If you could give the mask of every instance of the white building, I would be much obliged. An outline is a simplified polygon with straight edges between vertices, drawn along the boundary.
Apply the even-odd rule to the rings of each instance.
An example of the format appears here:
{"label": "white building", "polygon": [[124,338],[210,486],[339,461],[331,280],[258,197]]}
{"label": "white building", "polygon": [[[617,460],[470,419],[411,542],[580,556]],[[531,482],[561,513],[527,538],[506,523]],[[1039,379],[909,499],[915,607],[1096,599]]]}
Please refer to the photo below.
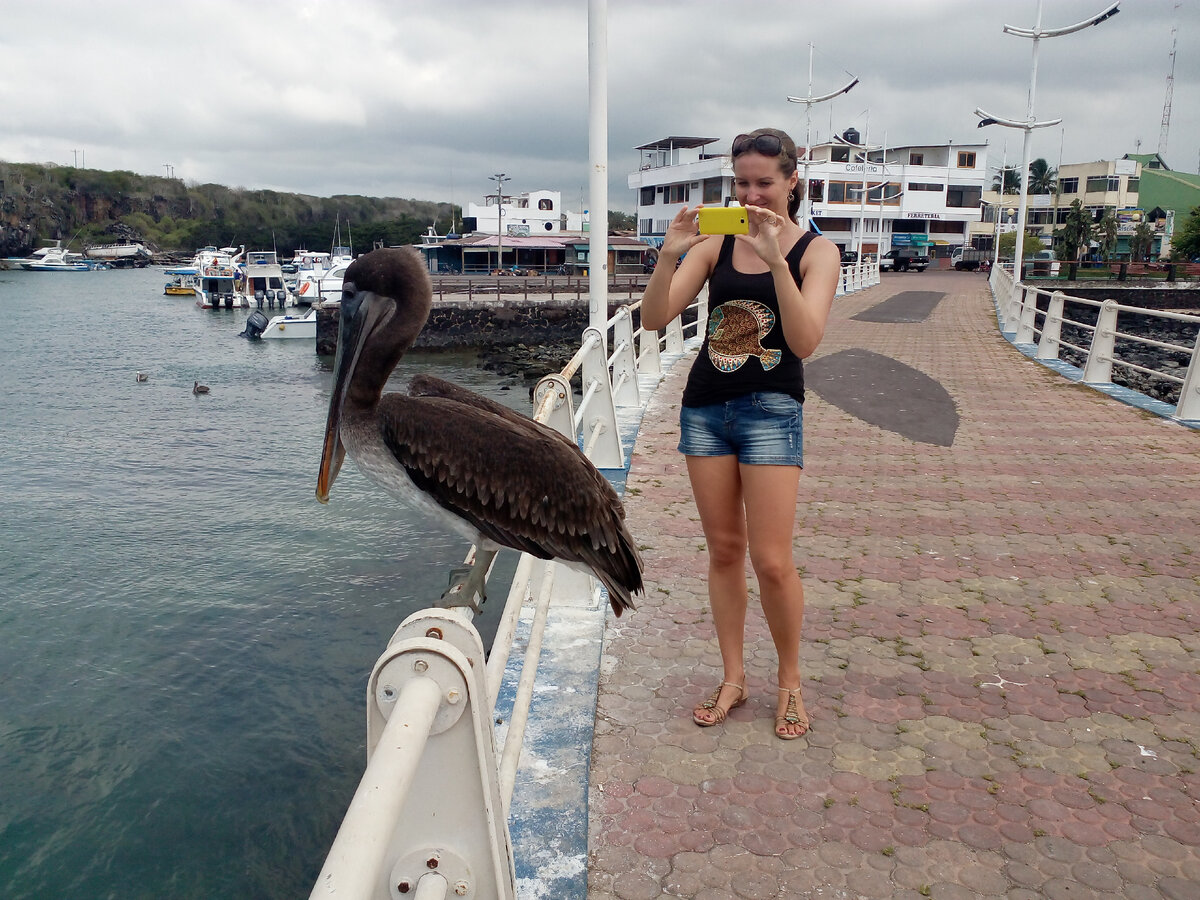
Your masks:
{"label": "white building", "polygon": [[560,191],[534,191],[512,196],[504,195],[502,204],[497,205],[495,194],[487,196],[485,204],[469,203],[463,218],[475,220],[475,227],[466,229],[488,234],[500,234],[503,222],[503,234],[514,236],[533,236],[565,233],[580,233],[587,230],[588,215],[586,210],[568,211],[563,206]]}
{"label": "white building", "polygon": [[[818,230],[844,249],[875,253],[901,246],[923,246],[939,256],[949,256],[955,246],[966,244],[969,223],[979,222],[982,193],[988,185],[987,144],[935,144],[868,150],[865,165],[859,150],[841,140],[814,144],[806,169],[810,192],[810,215]],[[708,152],[719,139],[672,136],[636,148],[641,154],[639,170],[628,177],[629,187],[638,192],[637,212],[638,238],[660,247],[668,223],[683,205],[720,205],[733,196],[731,157],[725,152]],[[857,144],[858,134],[847,130],[845,139]]]}

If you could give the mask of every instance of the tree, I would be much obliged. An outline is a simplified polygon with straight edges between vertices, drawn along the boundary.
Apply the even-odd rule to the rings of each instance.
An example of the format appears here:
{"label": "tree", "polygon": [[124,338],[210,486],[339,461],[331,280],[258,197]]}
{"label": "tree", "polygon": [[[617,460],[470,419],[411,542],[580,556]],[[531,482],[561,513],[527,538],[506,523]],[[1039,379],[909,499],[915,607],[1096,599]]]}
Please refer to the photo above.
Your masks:
{"label": "tree", "polygon": [[1057,185],[1057,169],[1051,168],[1045,159],[1039,158],[1031,162],[1029,169],[1028,194],[1047,194],[1054,193]]}
{"label": "tree", "polygon": [[1010,169],[1004,168],[993,177],[993,182],[992,189],[1002,194],[1019,194],[1021,186],[1021,174],[1014,169]]}
{"label": "tree", "polygon": [[608,226],[609,232],[622,231],[631,231],[636,230],[636,219],[635,215],[621,211],[609,210],[608,215]]}
{"label": "tree", "polygon": [[1100,221],[1094,225],[1094,238],[1099,245],[1101,255],[1105,260],[1109,260],[1116,248],[1118,237],[1118,225],[1115,210],[1107,208]]}
{"label": "tree", "polygon": [[1175,231],[1171,240],[1171,259],[1177,261],[1185,261],[1200,257],[1200,205],[1192,209],[1187,219]]}
{"label": "tree", "polygon": [[[1016,231],[1009,231],[1001,234],[998,241],[999,255],[1001,259],[1011,259],[1015,258]],[[1032,254],[1044,249],[1042,242],[1037,236],[1026,232],[1024,238],[1022,255],[1024,260],[1028,260]]]}
{"label": "tree", "polygon": [[1092,233],[1093,225],[1093,217],[1083,207],[1081,200],[1075,199],[1070,206],[1061,232],[1065,259],[1077,261],[1080,257],[1081,251],[1087,247]]}
{"label": "tree", "polygon": [[1143,261],[1147,259],[1152,248],[1154,232],[1152,226],[1143,219],[1136,226],[1130,241],[1131,258],[1135,261]]}

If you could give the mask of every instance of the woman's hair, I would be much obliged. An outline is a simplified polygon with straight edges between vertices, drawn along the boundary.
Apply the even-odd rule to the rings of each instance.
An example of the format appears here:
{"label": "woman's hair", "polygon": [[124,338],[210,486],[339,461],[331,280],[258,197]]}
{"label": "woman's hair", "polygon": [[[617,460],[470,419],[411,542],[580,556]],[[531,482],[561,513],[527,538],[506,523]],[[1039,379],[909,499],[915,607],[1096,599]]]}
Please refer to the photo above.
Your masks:
{"label": "woman's hair", "polygon": [[[733,159],[746,152],[755,152],[768,157],[778,158],[781,171],[786,179],[796,172],[798,155],[796,146],[792,139],[782,130],[770,128],[761,128],[752,132],[738,135],[732,142],[731,155]],[[788,202],[788,215],[793,221],[797,221],[797,213],[802,203],[807,186],[798,182]]]}

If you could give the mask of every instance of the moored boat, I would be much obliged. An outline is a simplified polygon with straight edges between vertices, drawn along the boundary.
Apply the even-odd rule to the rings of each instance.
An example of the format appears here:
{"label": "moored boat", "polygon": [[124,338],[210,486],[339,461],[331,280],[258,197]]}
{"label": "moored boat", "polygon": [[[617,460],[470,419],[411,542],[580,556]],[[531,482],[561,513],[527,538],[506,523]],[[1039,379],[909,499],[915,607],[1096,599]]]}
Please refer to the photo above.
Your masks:
{"label": "moored boat", "polygon": [[196,269],[189,267],[164,269],[164,273],[171,279],[164,285],[164,294],[168,296],[195,296],[198,280],[198,274]]}
{"label": "moored boat", "polygon": [[85,247],[84,254],[90,259],[103,261],[111,265],[122,267],[141,267],[148,264],[152,255],[149,249],[141,242],[126,241],[117,243],[101,245],[90,245]]}
{"label": "moored boat", "polygon": [[22,268],[29,271],[48,272],[71,271],[69,272],[86,271],[96,267],[79,258],[70,258],[65,248],[56,247],[47,249],[40,258],[27,260],[21,263]]}
{"label": "moored boat", "polygon": [[317,309],[313,307],[304,315],[280,315],[272,317],[260,336],[264,339],[306,339],[315,342],[316,333]]}

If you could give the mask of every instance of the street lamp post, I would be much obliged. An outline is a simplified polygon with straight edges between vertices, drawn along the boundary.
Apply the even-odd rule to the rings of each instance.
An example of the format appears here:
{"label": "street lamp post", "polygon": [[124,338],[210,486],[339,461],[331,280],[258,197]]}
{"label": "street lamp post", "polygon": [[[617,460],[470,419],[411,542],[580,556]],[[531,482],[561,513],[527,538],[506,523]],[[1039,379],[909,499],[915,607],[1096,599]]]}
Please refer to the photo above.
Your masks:
{"label": "street lamp post", "polygon": [[[872,147],[865,143],[869,138],[869,110],[864,137],[864,143],[856,144],[836,135],[834,137],[835,141],[848,147],[855,151],[863,166],[863,173],[860,197],[860,210],[858,231],[857,250],[860,261],[862,256],[862,247],[865,224],[865,204],[867,189],[867,178],[868,156],[870,151],[885,149],[881,146]],[[882,162],[881,171],[886,180],[886,162]]]}
{"label": "street lamp post", "polygon": [[1020,281],[1022,277],[1023,248],[1027,211],[1028,173],[1030,161],[1031,136],[1033,129],[1055,125],[1061,122],[1061,118],[1039,122],[1034,120],[1034,103],[1038,63],[1039,42],[1042,38],[1062,36],[1098,24],[1118,13],[1119,0],[1101,12],[1083,21],[1067,27],[1054,29],[1042,29],[1042,0],[1038,0],[1035,24],[1032,29],[1006,25],[1002,28],[1005,33],[1032,39],[1033,43],[1031,69],[1025,121],[1020,121],[992,115],[977,107],[974,112],[981,120],[978,127],[994,124],[1020,129],[1024,132],[1022,159],[1022,175],[1023,185],[1019,195],[1018,234],[1014,255],[1014,281]]}
{"label": "street lamp post", "polygon": [[489,177],[497,182],[496,200],[497,206],[497,271],[499,272],[502,268],[502,249],[503,219],[503,202],[502,186],[504,182],[512,179],[504,173],[498,173]]}
{"label": "street lamp post", "polygon": [[812,205],[809,178],[809,168],[811,156],[811,109],[814,104],[826,101],[848,92],[860,81],[856,76],[852,81],[843,87],[830,93],[816,97],[812,96],[813,70],[813,56],[814,46],[810,41],[809,50],[808,94],[804,97],[787,96],[787,102],[801,103],[805,104],[805,150],[803,168],[803,189],[805,220],[811,219],[811,211]]}

